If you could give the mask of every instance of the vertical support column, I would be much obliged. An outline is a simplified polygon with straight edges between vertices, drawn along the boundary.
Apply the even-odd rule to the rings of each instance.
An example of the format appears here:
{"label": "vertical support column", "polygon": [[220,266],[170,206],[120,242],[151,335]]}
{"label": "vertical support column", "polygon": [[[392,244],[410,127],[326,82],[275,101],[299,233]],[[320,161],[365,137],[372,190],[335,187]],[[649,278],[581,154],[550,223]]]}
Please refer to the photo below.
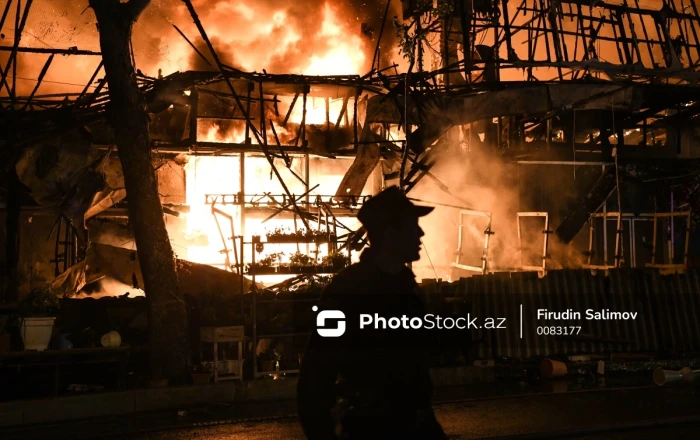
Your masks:
{"label": "vertical support column", "polygon": [[[447,16],[442,21],[441,49],[442,55],[442,68],[446,69],[449,64],[449,36],[451,28],[451,17]],[[450,75],[449,71],[445,71],[445,72],[442,76],[443,80],[443,84],[445,88],[449,90],[450,82]]]}
{"label": "vertical support column", "polygon": [[306,133],[306,125],[307,103],[307,96],[310,91],[310,87],[305,83],[304,88],[302,103],[303,101],[302,118],[300,130],[301,132],[301,144],[302,148],[307,148]]}
{"label": "vertical support column", "polygon": [[[239,155],[239,196],[240,218],[240,228],[239,228],[242,237],[245,237],[246,227],[246,223],[245,196],[246,192],[245,185],[245,162],[246,154],[243,150]],[[242,266],[241,265],[241,270],[240,274],[243,275]],[[243,254],[241,252],[241,259],[243,258]],[[249,138],[246,138],[246,141],[249,141]]]}
{"label": "vertical support column", "polygon": [[548,249],[549,235],[553,232],[550,229],[550,224],[549,213],[546,213],[545,216],[544,242],[543,244],[542,267],[543,272],[546,272],[546,265]]}
{"label": "vertical support column", "polygon": [[[549,230],[549,212],[517,212],[516,215],[517,223],[518,245],[520,257],[520,267],[525,270],[535,270],[543,274],[546,273],[546,263],[548,247],[548,236],[553,232]],[[543,249],[542,254],[540,257],[541,263],[537,265],[525,265],[523,259],[523,248],[522,243],[521,220],[522,217],[544,217],[544,230],[542,231],[543,235]],[[489,232],[488,229],[485,233]],[[490,232],[489,235],[494,233]]]}
{"label": "vertical support column", "polygon": [[[495,68],[495,81],[500,83],[500,59],[499,54],[500,50],[499,31],[499,19],[495,18],[493,22],[494,41],[494,45],[492,53],[492,57]],[[500,127],[500,117],[499,119],[499,129]],[[507,9],[507,5],[503,7]]]}
{"label": "vertical support column", "polygon": [[54,250],[54,259],[49,261],[54,262],[55,269],[54,274],[57,278],[61,272],[59,269],[59,265],[62,260],[62,256],[60,252],[61,234],[61,230],[63,222],[63,218],[59,217],[57,221],[56,230],[56,238]]}
{"label": "vertical support column", "polygon": [[481,261],[482,259],[482,274],[488,273],[488,255],[490,236],[494,234],[492,230],[492,216],[493,215],[489,216],[489,221],[486,229],[484,232],[485,237],[484,242],[484,248],[483,246]]}
{"label": "vertical support column", "polygon": [[72,232],[71,242],[72,250],[72,261],[71,266],[76,264],[80,261],[78,257],[78,249],[79,243],[78,236],[79,230],[75,227]]}
{"label": "vertical support column", "polygon": [[520,258],[520,267],[524,267],[523,253],[522,248],[522,237],[520,219],[520,214],[519,212],[516,216],[517,224],[517,230],[518,246],[518,250]]}
{"label": "vertical support column", "polygon": [[197,141],[198,119],[198,93],[197,88],[193,87],[190,93],[190,110],[189,141],[190,145],[196,145]]}
{"label": "vertical support column", "polygon": [[497,150],[501,150],[502,146],[502,125],[503,127],[502,121],[503,117],[498,117],[497,120],[497,129],[496,144],[496,148]]}
{"label": "vertical support column", "polygon": [[[325,146],[327,151],[330,147],[331,141],[330,118],[330,101],[329,97],[325,97],[325,105],[326,127],[326,134],[325,138],[326,144]],[[308,190],[308,185],[307,188]]]}
{"label": "vertical support column", "polygon": [[[608,260],[607,251],[608,247],[607,232],[607,198],[603,204],[603,245],[603,265],[606,266],[608,265]],[[605,170],[606,166],[602,164],[602,174],[605,174]]]}
{"label": "vertical support column", "polygon": [[[240,289],[239,293],[240,295],[240,302],[241,324],[245,326],[245,316],[247,316],[246,301],[248,297],[245,290],[245,282],[246,280],[244,276],[245,270],[245,256],[244,252],[245,240],[244,236],[241,233],[240,240],[240,267],[239,271]],[[235,247],[235,240],[234,245]]]}
{"label": "vertical support column", "polygon": [[[15,34],[14,45],[15,51],[11,54],[13,74],[12,79],[12,86],[10,95],[13,103],[15,102],[16,98],[17,67],[18,62],[18,58],[17,48],[18,48],[22,33],[22,28],[24,23],[20,24],[21,0],[18,0],[15,21]],[[28,9],[31,4],[31,2],[26,6],[27,11],[28,13]],[[6,70],[5,75],[8,74]]]}
{"label": "vertical support column", "polygon": [[675,251],[675,233],[673,211],[674,213],[674,195],[672,190],[670,193],[670,210],[671,214],[670,221],[670,234],[668,242],[669,246],[669,263],[672,264],[674,263]]}
{"label": "vertical support column", "polygon": [[[471,34],[470,32],[472,11],[472,4],[471,0],[463,0],[457,3],[460,10],[460,16],[462,36],[462,44],[464,65],[465,79],[467,84],[471,84],[471,70],[472,66],[471,53],[471,47],[469,38]],[[506,7],[504,10],[508,8],[506,3]],[[507,40],[510,44],[510,39]]]}
{"label": "vertical support column", "polygon": [[[305,173],[304,177],[305,189],[305,198],[306,208],[307,212],[311,213],[310,202],[310,194],[309,196],[310,188],[310,157],[308,151],[304,156],[305,161],[304,163]],[[306,242],[306,254],[308,255],[310,252],[310,244]],[[318,221],[319,219],[318,229],[321,230],[321,218],[319,214]],[[317,247],[317,251],[316,255],[318,258],[318,244]]]}
{"label": "vertical support column", "polygon": [[64,247],[63,269],[64,273],[72,263],[72,256],[71,225],[67,220],[64,234],[63,249]]}
{"label": "vertical support column", "polygon": [[238,379],[241,380],[243,379],[243,344],[245,340],[245,338],[243,338],[243,340],[237,342],[238,354]]}
{"label": "vertical support column", "polygon": [[267,139],[265,117],[265,107],[264,98],[263,83],[261,80],[258,84],[260,88],[259,98],[260,98],[259,104],[260,116],[259,127],[261,139],[263,144],[267,145]]}
{"label": "vertical support column", "polygon": [[628,222],[630,226],[630,244],[629,267],[635,268],[637,267],[636,258],[636,242],[635,219],[631,217]]}
{"label": "vertical support column", "polygon": [[617,214],[616,230],[615,253],[615,257],[614,268],[620,268],[620,263],[623,257],[622,242],[622,214],[620,210]]}
{"label": "vertical support column", "polygon": [[690,240],[691,220],[691,216],[689,211],[686,217],[686,227],[685,242],[683,260],[684,269],[687,269],[688,261],[689,244]]}
{"label": "vertical support column", "polygon": [[[462,255],[462,244],[463,236],[462,232],[463,226],[463,214],[460,210],[459,214],[458,228],[457,249],[455,253],[456,258],[455,259],[455,264],[460,264],[460,258]],[[519,224],[518,225],[518,237],[520,237],[520,233]]]}
{"label": "vertical support column", "polygon": [[355,92],[354,100],[353,105],[353,142],[354,150],[357,151],[358,147],[358,102],[360,95],[360,88],[358,87]]}
{"label": "vertical support column", "polygon": [[593,218],[590,223],[589,228],[589,242],[588,253],[589,251],[588,258],[588,266],[592,265],[593,260],[594,244],[594,233],[595,231]]}
{"label": "vertical support column", "polygon": [[[247,88],[246,118],[250,118],[251,104],[251,97],[252,91],[254,87],[254,83],[249,82]],[[251,145],[250,131],[250,127],[251,121],[247,121],[245,128],[245,145]]]}
{"label": "vertical support column", "polygon": [[[257,336],[257,297],[258,293],[256,289],[256,278],[255,273],[253,270],[251,291],[252,297],[252,316],[253,338],[252,342],[253,360],[253,378],[257,380],[258,374],[258,366],[257,345],[258,341]],[[251,268],[255,266],[255,248],[256,246],[255,239],[251,238]]]}
{"label": "vertical support column", "polygon": [[652,245],[652,250],[651,263],[652,267],[656,262],[656,258],[657,246],[656,248],[657,240],[657,232],[658,224],[657,220],[658,218],[657,214],[654,214],[653,224]]}

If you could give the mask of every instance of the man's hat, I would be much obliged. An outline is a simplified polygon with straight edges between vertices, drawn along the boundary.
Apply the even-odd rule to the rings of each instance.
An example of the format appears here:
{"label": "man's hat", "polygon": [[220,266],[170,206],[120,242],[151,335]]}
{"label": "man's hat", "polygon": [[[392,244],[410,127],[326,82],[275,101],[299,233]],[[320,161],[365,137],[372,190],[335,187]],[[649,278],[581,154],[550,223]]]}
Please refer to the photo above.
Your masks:
{"label": "man's hat", "polygon": [[435,207],[421,206],[413,204],[397,186],[391,186],[366,201],[358,213],[357,218],[368,231],[386,227],[392,223],[392,221],[407,217],[419,218],[426,215],[433,211]]}

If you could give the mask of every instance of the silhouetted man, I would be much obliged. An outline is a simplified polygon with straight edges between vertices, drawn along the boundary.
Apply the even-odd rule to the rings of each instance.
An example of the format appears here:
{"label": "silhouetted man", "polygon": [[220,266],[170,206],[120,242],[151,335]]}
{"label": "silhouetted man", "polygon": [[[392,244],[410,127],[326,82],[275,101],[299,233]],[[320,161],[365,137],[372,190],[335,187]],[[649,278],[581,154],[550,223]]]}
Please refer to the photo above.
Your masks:
{"label": "silhouetted man", "polygon": [[[423,232],[418,223],[418,218],[431,212],[434,208],[414,205],[397,187],[391,187],[368,200],[357,215],[368,233],[371,246],[363,252],[359,262],[338,273],[323,293],[318,309],[317,324],[343,334],[336,337],[323,337],[314,331],[303,359],[298,386],[298,408],[302,426],[308,440],[357,439],[369,440],[374,439],[447,439],[431,408],[432,386],[429,374],[428,343],[425,332],[418,329],[381,327],[379,318],[423,317],[426,313],[413,273],[406,264],[418,260]],[[332,322],[324,317],[339,318],[338,313],[319,314],[331,310],[339,310],[345,318],[343,323]],[[360,328],[360,314],[364,316],[365,327]],[[378,323],[378,328],[368,322],[370,316]]]}

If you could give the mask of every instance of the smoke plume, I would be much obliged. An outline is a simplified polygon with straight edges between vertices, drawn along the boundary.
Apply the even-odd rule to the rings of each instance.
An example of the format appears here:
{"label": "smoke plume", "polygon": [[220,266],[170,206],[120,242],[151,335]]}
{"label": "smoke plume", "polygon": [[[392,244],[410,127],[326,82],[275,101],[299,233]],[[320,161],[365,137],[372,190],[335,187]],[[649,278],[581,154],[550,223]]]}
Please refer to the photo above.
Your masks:
{"label": "smoke plume", "polygon": [[[491,223],[487,259],[488,271],[521,270],[521,265],[542,266],[544,218],[538,217],[521,219],[521,236],[519,240],[517,225],[517,212],[530,211],[532,191],[520,191],[520,171],[515,164],[504,163],[496,155],[482,148],[474,148],[468,153],[460,151],[442,159],[431,171],[432,177],[424,177],[408,196],[431,203],[456,206],[471,210],[486,212],[491,216]],[[470,276],[476,273],[451,267],[452,263],[457,261],[458,235],[461,209],[447,206],[437,206],[433,213],[421,219],[420,224],[425,233],[421,259],[413,268],[419,278],[434,278],[453,279]],[[488,218],[466,213],[462,218],[462,254],[459,259],[460,264],[479,267],[485,242],[485,232],[489,223]],[[554,234],[549,234],[547,269],[559,269],[567,267],[580,267],[581,255],[571,247],[556,242]]]}

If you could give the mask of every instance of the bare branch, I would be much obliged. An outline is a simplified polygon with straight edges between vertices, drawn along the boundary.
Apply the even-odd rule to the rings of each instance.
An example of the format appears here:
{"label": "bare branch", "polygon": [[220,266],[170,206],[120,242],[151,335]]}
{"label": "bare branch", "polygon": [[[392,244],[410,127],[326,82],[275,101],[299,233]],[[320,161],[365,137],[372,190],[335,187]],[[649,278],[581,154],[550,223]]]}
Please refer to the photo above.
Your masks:
{"label": "bare branch", "polygon": [[123,5],[125,9],[132,22],[136,21],[140,15],[150,3],[150,0],[131,0],[127,3]]}

